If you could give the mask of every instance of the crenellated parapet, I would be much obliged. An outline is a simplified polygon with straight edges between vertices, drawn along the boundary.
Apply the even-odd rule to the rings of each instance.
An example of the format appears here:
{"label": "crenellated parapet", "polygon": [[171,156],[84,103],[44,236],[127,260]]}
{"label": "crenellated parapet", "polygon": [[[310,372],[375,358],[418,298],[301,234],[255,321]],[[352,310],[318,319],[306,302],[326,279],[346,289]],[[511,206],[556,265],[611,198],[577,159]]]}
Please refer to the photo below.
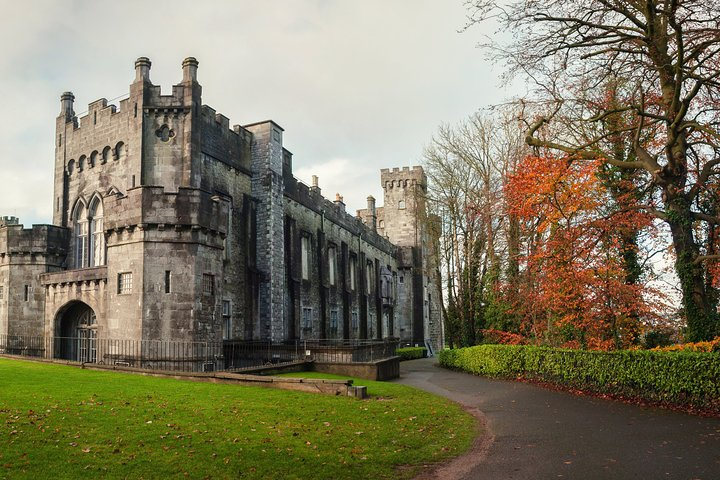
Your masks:
{"label": "crenellated parapet", "polygon": [[346,212],[343,201],[331,201],[322,196],[318,187],[309,187],[296,179],[289,179],[285,178],[285,196],[322,216],[327,220],[357,236],[361,236],[363,240],[382,251],[391,255],[395,255],[396,247],[390,241],[366,225],[361,219]]}
{"label": "crenellated parapet", "polygon": [[231,129],[229,118],[206,105],[202,105],[200,119],[201,137],[201,149],[204,162],[213,161],[218,161],[226,165],[249,175],[251,171],[251,155],[252,133],[240,125],[234,125]]}
{"label": "crenellated parapet", "polygon": [[200,189],[180,187],[177,192],[167,192],[163,187],[148,186],[129,189],[125,196],[105,197],[105,231],[111,234],[115,231],[138,228],[146,230],[152,229],[181,231],[185,230],[202,231],[214,236],[224,238],[228,228],[228,202],[222,198]]}
{"label": "crenellated parapet", "polygon": [[422,167],[418,166],[408,167],[388,169],[381,169],[381,184],[384,189],[401,188],[413,187],[417,185],[421,187],[424,192],[427,188],[427,178]]}
{"label": "crenellated parapet", "polygon": [[30,228],[26,229],[22,224],[17,223],[13,224],[0,224],[0,256],[13,255],[58,256],[63,256],[67,253],[67,249],[69,236],[69,230],[65,228],[49,225],[34,225]]}

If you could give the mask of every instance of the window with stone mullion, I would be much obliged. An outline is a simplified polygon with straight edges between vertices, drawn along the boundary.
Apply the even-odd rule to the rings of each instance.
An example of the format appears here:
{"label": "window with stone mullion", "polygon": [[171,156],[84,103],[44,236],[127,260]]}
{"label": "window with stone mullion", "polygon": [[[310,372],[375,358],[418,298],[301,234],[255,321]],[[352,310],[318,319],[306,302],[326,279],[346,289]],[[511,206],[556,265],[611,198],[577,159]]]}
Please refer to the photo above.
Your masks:
{"label": "window with stone mullion", "polygon": [[105,243],[103,223],[103,206],[101,201],[96,198],[91,207],[89,224],[90,228],[89,234],[90,244],[88,266],[100,266],[105,264]]}
{"label": "window with stone mullion", "polygon": [[88,223],[87,219],[78,219],[76,226],[76,268],[85,268],[88,264]]}

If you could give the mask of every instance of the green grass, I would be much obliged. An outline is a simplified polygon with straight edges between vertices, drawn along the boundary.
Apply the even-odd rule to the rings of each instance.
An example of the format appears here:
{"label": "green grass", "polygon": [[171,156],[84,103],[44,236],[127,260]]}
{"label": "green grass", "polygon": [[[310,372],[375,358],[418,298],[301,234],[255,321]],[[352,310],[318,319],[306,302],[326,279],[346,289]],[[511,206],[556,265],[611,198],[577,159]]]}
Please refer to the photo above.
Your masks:
{"label": "green grass", "polygon": [[468,449],[474,433],[473,420],[454,403],[403,385],[356,380],[374,396],[369,400],[251,387],[183,381],[126,374],[84,370],[73,367],[0,359],[0,478],[134,478],[276,478],[289,479],[410,478],[420,465],[457,455]]}

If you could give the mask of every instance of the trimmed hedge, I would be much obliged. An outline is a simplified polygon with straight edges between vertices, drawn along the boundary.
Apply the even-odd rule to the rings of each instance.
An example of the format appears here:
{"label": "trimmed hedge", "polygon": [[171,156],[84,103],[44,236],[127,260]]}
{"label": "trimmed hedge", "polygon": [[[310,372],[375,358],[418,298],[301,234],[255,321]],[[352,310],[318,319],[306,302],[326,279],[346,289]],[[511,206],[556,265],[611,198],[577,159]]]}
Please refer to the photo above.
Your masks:
{"label": "trimmed hedge", "polygon": [[426,347],[406,347],[396,349],[396,355],[400,356],[400,361],[410,360],[415,359],[424,358],[426,355]]}
{"label": "trimmed hedge", "polygon": [[704,408],[720,411],[720,354],[714,353],[680,351],[676,352],[649,351],[645,350],[601,351],[571,350],[545,347],[510,345],[480,345],[467,348],[441,351],[439,357],[440,365],[446,367],[484,376],[507,378],[522,377],[604,394],[634,397],[649,401]]}

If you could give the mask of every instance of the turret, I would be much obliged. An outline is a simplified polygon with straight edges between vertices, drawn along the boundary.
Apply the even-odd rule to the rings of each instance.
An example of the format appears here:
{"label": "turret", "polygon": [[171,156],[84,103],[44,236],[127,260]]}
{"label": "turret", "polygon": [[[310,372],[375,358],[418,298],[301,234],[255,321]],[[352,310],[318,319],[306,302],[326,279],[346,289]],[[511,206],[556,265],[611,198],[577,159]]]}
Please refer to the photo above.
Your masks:
{"label": "turret", "polygon": [[425,214],[425,198],[427,186],[427,179],[421,166],[416,166],[381,170],[381,182],[384,192],[384,207],[383,212],[385,225],[384,234],[394,243],[400,246],[410,246],[415,247],[421,245],[421,230],[423,226],[421,220]]}
{"label": "turret", "polygon": [[18,217],[12,216],[2,216],[4,217],[0,217],[0,227],[11,225],[19,225],[19,221]]}
{"label": "turret", "polygon": [[193,82],[197,82],[197,70],[199,63],[194,57],[188,57],[184,59],[182,64],[183,72],[183,83]]}
{"label": "turret", "polygon": [[150,78],[149,74],[150,72],[151,64],[150,60],[146,57],[139,57],[135,63],[136,75],[135,82],[150,82]]}
{"label": "turret", "polygon": [[64,92],[61,96],[61,109],[60,116],[65,118],[65,122],[70,122],[73,118],[75,116],[73,106],[75,97],[72,92]]}

